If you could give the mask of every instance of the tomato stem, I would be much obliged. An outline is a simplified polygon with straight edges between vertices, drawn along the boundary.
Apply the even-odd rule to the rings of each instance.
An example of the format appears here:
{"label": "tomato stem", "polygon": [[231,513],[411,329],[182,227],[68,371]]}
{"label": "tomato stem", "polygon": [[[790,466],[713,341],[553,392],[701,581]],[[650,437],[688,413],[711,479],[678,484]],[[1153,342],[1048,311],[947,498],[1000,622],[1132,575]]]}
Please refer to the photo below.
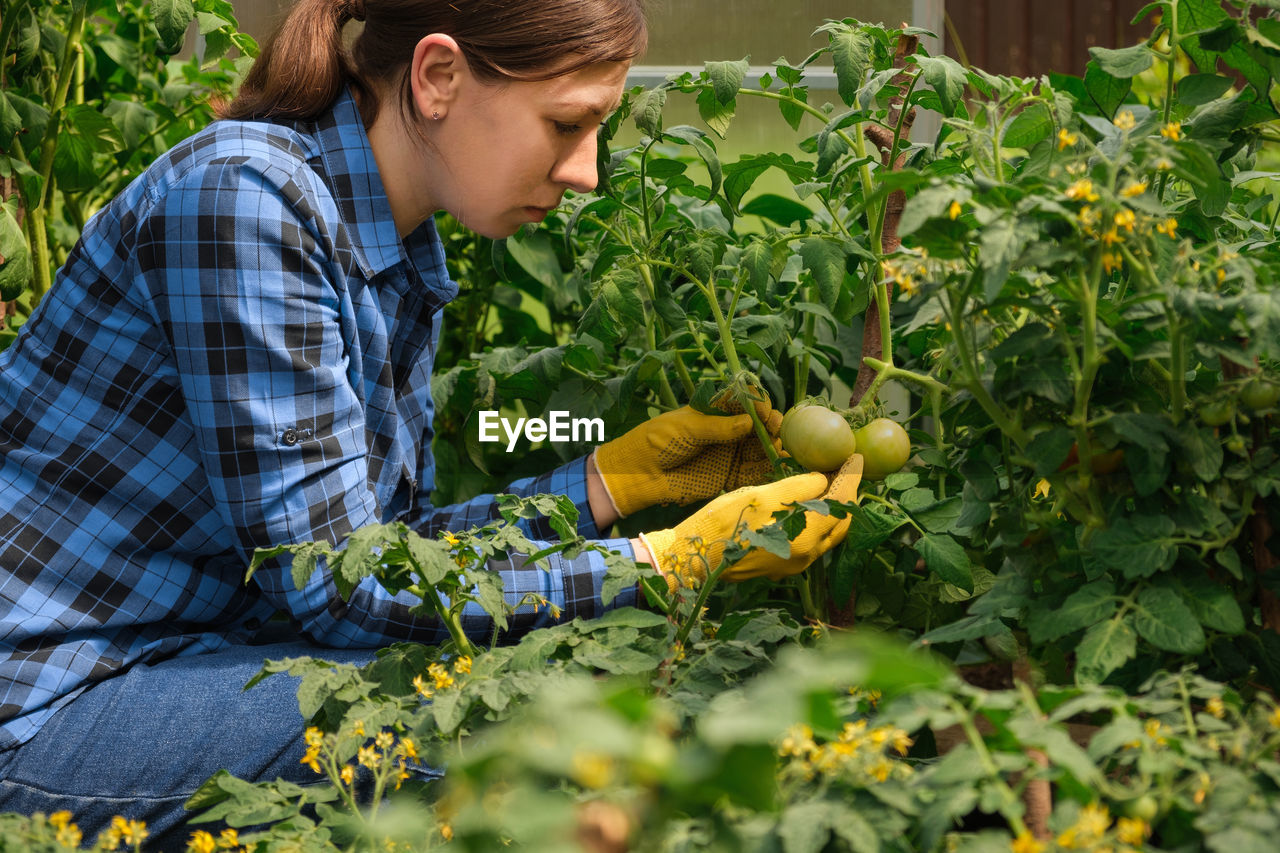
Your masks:
{"label": "tomato stem", "polygon": [[795,587],[798,593],[802,607],[803,614],[810,622],[819,623],[823,621],[822,616],[818,610],[810,584],[811,580],[810,571],[806,571],[796,576],[796,582]]}
{"label": "tomato stem", "polygon": [[1001,431],[1020,446],[1025,446],[1029,439],[1021,426],[1007,416],[1005,412],[996,402],[980,379],[976,359],[970,347],[965,331],[964,298],[954,292],[949,295],[948,303],[953,340],[960,366],[964,375],[964,386]]}
{"label": "tomato stem", "polygon": [[736,398],[753,422],[753,429],[767,457],[775,470],[779,467],[781,459],[774,445],[773,439],[762,422],[754,404],[755,402],[744,386],[740,385],[736,390]]}
{"label": "tomato stem", "polygon": [[[651,352],[657,352],[657,335],[656,326],[657,320],[655,316],[656,289],[651,270],[647,264],[641,263],[639,270],[645,289],[643,304],[646,329],[646,344]],[[678,408],[679,403],[670,384],[665,371],[659,371],[658,376],[659,395],[663,403],[670,409]],[[684,381],[687,377],[687,372],[681,375],[680,368],[684,366],[677,352],[674,361],[680,365],[677,369],[677,375]],[[687,395],[691,397],[693,392],[691,378],[685,388]]]}
{"label": "tomato stem", "polygon": [[1021,816],[1023,805],[1020,799],[1005,781],[974,721],[974,716],[970,709],[956,699],[949,699],[948,704],[956,715],[970,745],[974,749],[980,764],[990,783],[999,793],[1002,801],[999,807],[1001,813],[1008,822],[1015,835],[1019,836],[1030,833]]}
{"label": "tomato stem", "polygon": [[950,393],[950,387],[935,378],[902,368],[897,367],[891,363],[868,356],[863,359],[864,364],[876,371],[876,375],[864,399],[874,399],[876,393],[885,382],[892,380],[908,381],[920,385],[933,392],[941,393],[945,392]]}
{"label": "tomato stem", "polygon": [[[445,608],[434,585],[424,583],[411,586],[408,590],[431,606],[448,631],[459,653],[472,657],[477,656],[480,652],[461,627],[460,612],[455,612],[453,607]],[[426,576],[419,562],[406,550],[406,554],[418,577],[422,578]]]}
{"label": "tomato stem", "polygon": [[707,600],[720,578],[729,566],[722,560],[720,565],[710,573],[700,588],[691,613],[688,619],[681,626],[673,642],[673,646],[682,647],[696,623],[700,620]]}

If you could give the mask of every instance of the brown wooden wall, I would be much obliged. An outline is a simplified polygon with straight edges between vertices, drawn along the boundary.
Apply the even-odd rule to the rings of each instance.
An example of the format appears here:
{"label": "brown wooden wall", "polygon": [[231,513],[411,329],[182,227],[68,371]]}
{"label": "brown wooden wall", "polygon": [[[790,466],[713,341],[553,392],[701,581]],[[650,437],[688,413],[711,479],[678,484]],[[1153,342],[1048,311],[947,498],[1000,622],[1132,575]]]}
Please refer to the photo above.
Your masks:
{"label": "brown wooden wall", "polygon": [[1121,47],[1135,43],[1151,33],[1154,19],[1151,15],[1134,28],[1129,22],[1150,0],[945,0],[946,24],[945,49],[948,55],[992,73],[1016,76],[1037,76],[1052,71],[1080,76],[1084,73],[1090,46]]}

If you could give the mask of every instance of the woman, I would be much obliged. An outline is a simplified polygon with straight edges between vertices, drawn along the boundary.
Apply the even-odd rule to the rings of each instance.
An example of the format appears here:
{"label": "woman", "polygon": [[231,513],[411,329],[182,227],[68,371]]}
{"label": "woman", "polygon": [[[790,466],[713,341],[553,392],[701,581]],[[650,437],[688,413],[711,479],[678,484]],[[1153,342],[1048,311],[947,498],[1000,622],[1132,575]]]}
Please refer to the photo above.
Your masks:
{"label": "woman", "polygon": [[[439,642],[445,633],[369,582],[344,602],[322,566],[301,592],[292,586],[287,565],[269,565],[244,584],[244,570],[255,547],[322,539],[337,544],[361,524],[401,519],[427,533],[468,527],[496,516],[491,495],[442,509],[426,502],[433,484],[431,376],[443,305],[456,294],[431,217],[442,209],[482,235],[498,238],[545,216],[568,190],[588,192],[596,185],[596,124],[619,102],[629,64],[646,46],[640,0],[504,0],[479,4],[454,0],[300,0],[266,47],[222,119],[165,154],[90,223],[49,292],[0,365],[0,811],[70,810],[89,839],[115,814],[146,821],[159,846],[181,845],[183,803],[205,778],[223,767],[244,779],[316,780],[302,764],[301,720],[288,678],[240,692],[264,659],[310,654],[361,664],[392,640]],[[580,533],[595,538],[619,516],[658,502],[692,502],[765,480],[769,472],[747,416],[711,418],[683,409],[663,415],[600,448],[598,455],[510,487],[515,494],[566,493],[581,510]],[[827,493],[826,478],[810,475],[719,498],[679,527],[648,536],[672,570],[693,537],[727,539],[742,515]],[[564,619],[599,614],[603,565],[594,554],[571,560],[552,557],[549,572],[515,561],[494,564],[513,602],[532,589],[559,606]],[[735,567],[736,576],[792,574],[844,534],[834,520],[822,519],[788,560],[757,554]],[[342,47],[342,28],[352,18],[366,23],[349,56]],[[606,546],[652,561],[642,541],[605,539]],[[262,631],[278,612],[291,619],[287,643]],[[517,616],[517,632],[548,622],[547,609]],[[489,634],[488,621],[477,611],[466,625],[478,638]],[[832,492],[851,500],[857,475]],[[547,540],[554,534],[534,521],[528,533]],[[778,412],[759,410],[776,433]]]}

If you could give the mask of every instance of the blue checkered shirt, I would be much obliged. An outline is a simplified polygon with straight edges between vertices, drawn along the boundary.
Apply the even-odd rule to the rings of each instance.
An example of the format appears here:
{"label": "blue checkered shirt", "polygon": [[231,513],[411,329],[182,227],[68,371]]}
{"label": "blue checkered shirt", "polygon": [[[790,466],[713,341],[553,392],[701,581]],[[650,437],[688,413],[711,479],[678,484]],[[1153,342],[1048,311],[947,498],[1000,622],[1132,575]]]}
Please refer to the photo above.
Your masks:
{"label": "blue checkered shirt", "polygon": [[[88,225],[50,291],[15,341],[0,357],[0,750],[26,741],[57,710],[89,685],[141,661],[205,652],[248,639],[273,614],[284,611],[303,635],[326,647],[374,647],[398,640],[440,642],[446,635],[439,623],[408,614],[414,600],[390,597],[370,578],[345,602],[322,567],[301,592],[293,588],[287,564],[271,564],[245,583],[245,569],[255,547],[318,540],[339,543],[359,525],[400,519],[428,533],[467,528],[498,516],[491,495],[440,509],[427,502],[434,482],[431,380],[444,303],[456,295],[432,221],[400,239],[354,101],[346,94],[313,123],[217,122],[161,157]],[[493,563],[513,604],[532,590],[562,608],[562,620],[601,612],[602,559],[590,553],[573,560],[552,556],[549,571],[516,560]],[[568,494],[580,511],[580,533],[597,538],[586,495],[584,462],[579,460],[544,476],[511,484],[512,494]],[[512,635],[551,622],[548,610],[526,607],[513,622]],[[492,625],[479,609],[465,614],[468,633],[487,639]],[[555,536],[537,520],[527,530],[538,540]],[[601,543],[630,555],[626,539]],[[634,589],[613,604],[634,604]]]}

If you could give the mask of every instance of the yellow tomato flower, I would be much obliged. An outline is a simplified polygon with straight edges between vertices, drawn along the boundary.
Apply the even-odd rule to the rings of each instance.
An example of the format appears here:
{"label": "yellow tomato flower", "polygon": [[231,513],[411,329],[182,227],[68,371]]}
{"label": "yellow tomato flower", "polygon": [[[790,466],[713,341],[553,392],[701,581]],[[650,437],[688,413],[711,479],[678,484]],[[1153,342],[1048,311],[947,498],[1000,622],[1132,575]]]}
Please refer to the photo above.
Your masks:
{"label": "yellow tomato flower", "polygon": [[209,832],[202,830],[194,831],[187,843],[187,850],[191,853],[213,853],[217,849],[217,845],[214,836]]}
{"label": "yellow tomato flower", "polygon": [[359,764],[372,770],[376,770],[381,762],[381,756],[373,746],[363,746],[358,750],[357,759]]}
{"label": "yellow tomato flower", "polygon": [[386,751],[390,749],[394,743],[394,736],[390,731],[382,730],[375,736],[374,741],[378,748]]}
{"label": "yellow tomato flower", "polygon": [[304,756],[300,759],[300,763],[308,767],[314,772],[318,774],[322,772],[322,768],[318,762],[320,747],[309,747]]}
{"label": "yellow tomato flower", "polygon": [[116,832],[124,843],[135,846],[149,835],[144,821],[127,820],[121,816],[116,816],[112,818],[111,829]]}
{"label": "yellow tomato flower", "polygon": [[577,782],[585,788],[596,789],[604,788],[611,783],[614,773],[614,763],[612,758],[605,754],[585,751],[575,752],[572,758],[571,774]]}
{"label": "yellow tomato flower", "polygon": [[1078,141],[1077,135],[1062,127],[1057,133],[1058,150],[1062,150],[1076,145]]}
{"label": "yellow tomato flower", "polygon": [[[839,737],[841,741],[850,742],[860,739],[863,734],[867,729],[867,720],[861,719],[853,722],[847,722],[843,725],[841,733]],[[812,737],[812,731],[806,725],[801,729],[808,737]]]}
{"label": "yellow tomato flower", "polygon": [[957,201],[953,200],[948,209],[948,215],[951,220],[955,220],[960,216],[963,211],[962,205]]}
{"label": "yellow tomato flower", "polygon": [[1104,269],[1108,274],[1115,270],[1120,269],[1123,265],[1123,257],[1120,253],[1114,252],[1105,252],[1102,256],[1102,262]]}
{"label": "yellow tomato flower", "polygon": [[238,831],[233,828],[225,828],[220,834],[218,841],[219,847],[232,848],[239,846]]}
{"label": "yellow tomato flower", "polygon": [[[65,847],[78,848],[83,840],[82,832],[75,823],[70,822],[70,812],[61,811],[49,816],[49,823],[55,827],[55,841]],[[59,817],[65,815],[65,820],[55,821]]]}
{"label": "yellow tomato flower", "polygon": [[1148,719],[1144,725],[1144,729],[1149,738],[1153,740],[1156,745],[1166,745],[1167,739],[1162,735],[1163,725],[1159,720],[1153,719]]}
{"label": "yellow tomato flower", "polygon": [[362,720],[357,720],[353,723],[351,732],[353,736],[363,737],[367,735]]}
{"label": "yellow tomato flower", "polygon": [[1096,236],[1096,227],[1101,219],[1101,214],[1097,209],[1090,205],[1085,205],[1080,210],[1078,214],[1078,218],[1082,230],[1089,236]]}
{"label": "yellow tomato flower", "polygon": [[395,789],[399,790],[403,781],[408,779],[412,776],[407,770],[406,761],[403,757],[399,760],[398,769],[396,774]]}
{"label": "yellow tomato flower", "polygon": [[1097,201],[1100,197],[1094,190],[1093,185],[1091,180],[1087,178],[1082,178],[1070,185],[1065,192],[1066,197],[1071,200],[1081,200],[1089,202]]}
{"label": "yellow tomato flower", "polygon": [[308,747],[315,748],[321,746],[323,742],[323,733],[318,727],[312,726],[308,726],[304,732],[304,741]]}
{"label": "yellow tomato flower", "polygon": [[1202,772],[1199,775],[1199,785],[1193,796],[1193,800],[1196,805],[1202,805],[1211,786],[1211,779],[1208,773]]}
{"label": "yellow tomato flower", "polygon": [[1034,490],[1033,498],[1047,498],[1050,493],[1051,483],[1045,478],[1041,478],[1037,483]]}
{"label": "yellow tomato flower", "polygon": [[438,663],[434,663],[428,666],[428,673],[434,680],[434,685],[437,690],[448,688],[454,684],[454,679],[444,667]]}
{"label": "yellow tomato flower", "polygon": [[1151,831],[1151,827],[1143,820],[1139,818],[1130,818],[1122,817],[1117,822],[1116,826],[1118,838],[1122,843],[1137,847],[1142,845]]}
{"label": "yellow tomato flower", "polygon": [[1161,157],[1156,160],[1154,164],[1155,168],[1160,171],[1168,171],[1174,169],[1174,163],[1167,158]]}
{"label": "yellow tomato flower", "polygon": [[445,823],[440,826],[441,836],[447,841],[451,841],[454,836],[453,830],[449,824]]}
{"label": "yellow tomato flower", "polygon": [[461,544],[461,540],[451,532],[446,531],[443,535],[444,542],[452,548],[454,548]]}
{"label": "yellow tomato flower", "polygon": [[117,850],[121,842],[121,838],[119,832],[113,827],[109,827],[99,834],[96,844],[96,847],[109,851]]}
{"label": "yellow tomato flower", "polygon": [[1272,711],[1268,718],[1269,724],[1274,728],[1280,729],[1280,707],[1278,707]]}
{"label": "yellow tomato flower", "polygon": [[1178,224],[1176,218],[1170,217],[1155,226],[1157,232],[1163,234],[1173,240],[1176,236],[1176,231]]}
{"label": "yellow tomato flower", "polygon": [[343,766],[339,774],[342,782],[349,787],[353,784],[355,773],[354,766],[348,764]]}
{"label": "yellow tomato flower", "polygon": [[400,748],[405,756],[410,759],[418,759],[420,755],[415,741],[409,737],[403,737],[400,742]]}
{"label": "yellow tomato flower", "polygon": [[1133,129],[1136,125],[1136,119],[1132,111],[1124,110],[1115,117],[1114,123],[1116,127],[1123,131],[1128,131]]}
{"label": "yellow tomato flower", "polygon": [[1090,845],[1101,839],[1106,832],[1111,822],[1107,806],[1091,803],[1082,808],[1075,824],[1067,831],[1072,834],[1073,845],[1062,844],[1065,846],[1072,846],[1076,843]]}
{"label": "yellow tomato flower", "polygon": [[886,759],[881,757],[872,765],[868,769],[869,775],[877,781],[883,783],[888,779],[892,771],[892,764]]}
{"label": "yellow tomato flower", "polygon": [[1182,138],[1182,128],[1180,122],[1170,122],[1162,127],[1160,130],[1161,135],[1168,140],[1176,142]]}
{"label": "yellow tomato flower", "polygon": [[1044,843],[1035,838],[1030,832],[1024,831],[1015,838],[1011,840],[1010,845],[1011,853],[1042,853],[1045,849]]}
{"label": "yellow tomato flower", "polygon": [[812,729],[808,726],[803,724],[798,724],[791,728],[781,742],[779,748],[779,754],[784,757],[793,756],[799,757],[811,753],[816,747],[813,737]]}
{"label": "yellow tomato flower", "polygon": [[1133,211],[1125,209],[1115,214],[1114,219],[1114,223],[1117,228],[1124,228],[1127,232],[1132,232],[1136,221],[1136,217]]}
{"label": "yellow tomato flower", "polygon": [[472,660],[469,656],[460,656],[455,660],[453,668],[456,673],[463,674],[468,674],[471,672]]}
{"label": "yellow tomato flower", "polygon": [[894,729],[891,736],[893,748],[901,755],[905,755],[913,743],[907,732],[901,729]]}
{"label": "yellow tomato flower", "polygon": [[1141,182],[1133,182],[1124,187],[1121,191],[1121,195],[1126,198],[1132,198],[1142,194],[1148,189],[1148,182],[1143,181]]}

